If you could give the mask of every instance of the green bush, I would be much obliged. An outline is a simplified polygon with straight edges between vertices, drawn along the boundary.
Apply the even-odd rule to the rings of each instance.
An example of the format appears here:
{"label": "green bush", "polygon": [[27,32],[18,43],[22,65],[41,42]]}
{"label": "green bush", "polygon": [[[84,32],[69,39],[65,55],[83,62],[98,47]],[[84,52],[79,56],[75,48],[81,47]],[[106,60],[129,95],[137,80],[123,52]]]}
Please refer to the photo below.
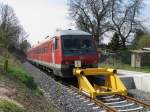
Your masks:
{"label": "green bush", "polygon": [[142,35],[139,40],[137,44],[139,45],[137,45],[138,47],[139,48],[150,47],[150,34],[144,34],[146,35]]}
{"label": "green bush", "polygon": [[116,60],[120,60],[122,62],[120,63],[126,64],[130,64],[131,62],[131,52],[127,51],[123,50],[125,51],[120,51],[117,53],[116,54]]}
{"label": "green bush", "polygon": [[18,79],[28,87],[28,88],[33,89],[37,89],[37,86],[35,82],[34,81],[33,77],[29,76],[27,73],[20,69],[14,68],[9,68],[8,73]]}

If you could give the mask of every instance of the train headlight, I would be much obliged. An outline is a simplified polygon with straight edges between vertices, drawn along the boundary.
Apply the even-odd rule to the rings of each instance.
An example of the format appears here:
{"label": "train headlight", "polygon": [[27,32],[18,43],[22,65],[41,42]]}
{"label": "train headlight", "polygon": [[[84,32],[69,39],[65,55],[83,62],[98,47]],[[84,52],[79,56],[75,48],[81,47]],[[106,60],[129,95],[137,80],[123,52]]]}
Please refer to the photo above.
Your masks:
{"label": "train headlight", "polygon": [[94,60],[94,63],[97,63],[97,60]]}
{"label": "train headlight", "polygon": [[66,65],[70,63],[67,61],[65,61],[64,64],[66,64]]}
{"label": "train headlight", "polygon": [[69,61],[62,61],[62,64],[68,65],[69,63]]}

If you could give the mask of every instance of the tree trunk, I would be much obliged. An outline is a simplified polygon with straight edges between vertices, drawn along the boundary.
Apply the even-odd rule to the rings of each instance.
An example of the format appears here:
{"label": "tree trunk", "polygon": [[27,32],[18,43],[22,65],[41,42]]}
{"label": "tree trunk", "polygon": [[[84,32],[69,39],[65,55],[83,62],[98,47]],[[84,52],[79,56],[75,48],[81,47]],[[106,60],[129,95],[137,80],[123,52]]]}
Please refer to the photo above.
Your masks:
{"label": "tree trunk", "polygon": [[122,40],[122,46],[121,46],[124,51],[126,48],[126,39],[124,37],[120,40]]}
{"label": "tree trunk", "polygon": [[94,36],[94,40],[95,40],[97,45],[99,45],[99,35],[95,34]]}

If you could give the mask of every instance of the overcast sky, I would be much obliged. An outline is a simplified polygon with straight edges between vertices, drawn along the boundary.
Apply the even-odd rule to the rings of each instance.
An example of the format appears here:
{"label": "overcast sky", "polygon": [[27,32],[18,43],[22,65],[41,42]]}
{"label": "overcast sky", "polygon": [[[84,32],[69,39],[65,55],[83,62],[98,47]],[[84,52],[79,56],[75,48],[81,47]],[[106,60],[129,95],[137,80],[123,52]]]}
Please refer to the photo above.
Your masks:
{"label": "overcast sky", "polygon": [[[69,17],[68,13],[67,0],[0,0],[0,2],[6,3],[14,8],[16,14],[21,23],[26,31],[29,35],[28,40],[33,44],[37,43],[37,41],[41,41],[42,40],[48,35],[53,35],[55,31],[57,28],[64,29],[70,29],[68,28],[74,29],[74,27],[70,25],[73,23],[70,19],[67,18]],[[150,27],[150,0],[144,0],[145,4],[145,6],[143,10],[143,16],[142,16],[146,21],[146,25]]]}

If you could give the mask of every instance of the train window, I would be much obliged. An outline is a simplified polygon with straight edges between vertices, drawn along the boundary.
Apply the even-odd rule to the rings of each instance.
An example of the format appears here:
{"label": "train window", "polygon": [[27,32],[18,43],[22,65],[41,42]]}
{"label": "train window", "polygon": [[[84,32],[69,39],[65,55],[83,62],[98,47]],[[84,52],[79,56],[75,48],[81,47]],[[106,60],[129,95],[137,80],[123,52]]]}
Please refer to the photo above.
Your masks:
{"label": "train window", "polygon": [[55,44],[53,42],[52,47],[52,52],[54,52],[54,50]]}
{"label": "train window", "polygon": [[39,51],[39,53],[42,53],[42,48],[40,48]]}
{"label": "train window", "polygon": [[44,48],[42,48],[42,53],[44,53]]}
{"label": "train window", "polygon": [[38,49],[36,49],[36,54],[38,54]]}
{"label": "train window", "polygon": [[64,49],[67,49],[72,47],[72,40],[70,39],[63,39],[64,47]]}
{"label": "train window", "polygon": [[50,52],[52,52],[52,44],[50,44]]}
{"label": "train window", "polygon": [[81,48],[84,48],[82,49],[86,48],[85,49],[90,48],[92,47],[91,43],[89,39],[85,39],[83,40],[82,41]]}
{"label": "train window", "polygon": [[58,49],[58,38],[55,38],[55,49]]}
{"label": "train window", "polygon": [[43,48],[41,48],[41,53],[43,53]]}
{"label": "train window", "polygon": [[43,49],[43,53],[47,53],[48,52],[48,48],[46,47],[44,48]]}
{"label": "train window", "polygon": [[87,35],[87,37],[83,36],[80,37],[84,37],[82,38],[79,37],[81,36],[73,36],[67,37],[69,36],[64,36],[62,40],[63,47],[62,45],[63,49],[64,50],[68,50],[73,51],[78,50],[82,50],[82,52],[86,52],[84,51],[89,52],[90,52],[94,51],[94,47],[95,48],[91,38],[90,39]]}
{"label": "train window", "polygon": [[45,52],[47,53],[48,52],[48,48],[45,48]]}
{"label": "train window", "polygon": [[40,54],[40,49],[38,47],[38,54]]}

